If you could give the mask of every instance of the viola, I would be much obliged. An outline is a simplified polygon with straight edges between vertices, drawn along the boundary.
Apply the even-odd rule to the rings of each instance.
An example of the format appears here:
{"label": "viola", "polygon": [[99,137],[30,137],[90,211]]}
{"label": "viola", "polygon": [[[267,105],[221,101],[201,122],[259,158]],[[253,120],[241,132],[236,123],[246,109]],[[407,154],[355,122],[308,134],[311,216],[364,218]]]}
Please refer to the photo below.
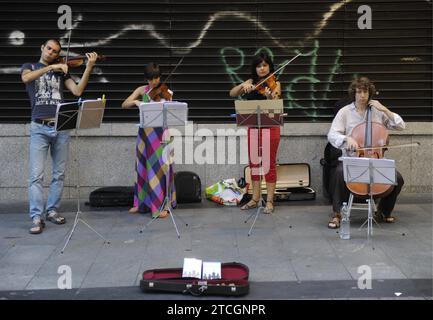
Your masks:
{"label": "viola", "polygon": [[164,99],[168,101],[171,100],[172,96],[167,85],[164,83],[160,83],[155,87],[150,90],[147,94],[151,100],[158,102],[162,99]]}
{"label": "viola", "polygon": [[[367,112],[367,121],[358,124],[352,131],[351,136],[357,143],[359,148],[357,150],[357,157],[376,158],[383,158],[384,156],[385,147],[389,141],[389,135],[386,127],[380,123],[371,121],[371,107],[368,107]],[[381,184],[373,183],[375,184],[356,183],[350,182],[352,183],[346,183],[348,189],[353,193],[361,196],[372,195],[378,197],[382,197],[388,195],[393,190],[394,186],[392,185]]]}
{"label": "viola", "polygon": [[[60,57],[54,62],[63,64],[67,63],[68,67],[70,67],[72,68],[81,66],[87,58],[87,56],[85,55],[78,55],[80,56],[68,57],[66,60],[66,57]],[[103,55],[98,55],[97,60],[101,60],[103,61],[107,58]]]}

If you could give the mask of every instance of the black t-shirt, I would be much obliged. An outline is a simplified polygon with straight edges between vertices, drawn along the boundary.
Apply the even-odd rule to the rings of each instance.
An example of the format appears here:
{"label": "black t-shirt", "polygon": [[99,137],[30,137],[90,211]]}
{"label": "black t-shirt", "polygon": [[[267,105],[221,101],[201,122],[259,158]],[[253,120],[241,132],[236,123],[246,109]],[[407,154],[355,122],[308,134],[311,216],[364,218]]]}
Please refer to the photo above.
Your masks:
{"label": "black t-shirt", "polygon": [[[52,118],[56,116],[57,104],[63,102],[63,92],[65,79],[66,80],[70,78],[69,74],[65,75],[61,72],[49,71],[37,79],[26,84],[26,90],[29,96],[31,102],[32,112],[31,120],[39,119]],[[40,69],[47,66],[44,64],[39,62],[37,63],[25,63],[21,68],[21,73],[27,69],[32,71]]]}
{"label": "black t-shirt", "polygon": [[259,93],[257,90],[254,90],[244,95],[244,98],[247,100],[263,100],[267,99],[265,95]]}

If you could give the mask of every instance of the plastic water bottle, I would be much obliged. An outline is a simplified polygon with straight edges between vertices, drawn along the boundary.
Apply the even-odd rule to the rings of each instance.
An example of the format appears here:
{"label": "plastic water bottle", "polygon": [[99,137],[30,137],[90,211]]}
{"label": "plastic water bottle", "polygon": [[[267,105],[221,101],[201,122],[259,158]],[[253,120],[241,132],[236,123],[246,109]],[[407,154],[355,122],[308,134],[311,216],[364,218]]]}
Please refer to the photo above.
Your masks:
{"label": "plastic water bottle", "polygon": [[350,239],[350,221],[347,203],[345,202],[344,201],[340,211],[341,216],[341,220],[339,234],[341,239]]}

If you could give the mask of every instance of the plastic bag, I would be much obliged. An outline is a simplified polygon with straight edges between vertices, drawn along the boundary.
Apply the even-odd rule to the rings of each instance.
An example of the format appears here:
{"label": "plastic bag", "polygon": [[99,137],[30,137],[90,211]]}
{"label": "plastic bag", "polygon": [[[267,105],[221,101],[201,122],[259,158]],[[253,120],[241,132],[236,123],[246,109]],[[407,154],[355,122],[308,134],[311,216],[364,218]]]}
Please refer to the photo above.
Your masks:
{"label": "plastic bag", "polygon": [[238,205],[242,198],[244,194],[243,190],[238,186],[236,180],[232,178],[233,179],[226,179],[218,182],[206,188],[205,191],[206,198],[211,201],[221,204],[229,206],[234,206]]}

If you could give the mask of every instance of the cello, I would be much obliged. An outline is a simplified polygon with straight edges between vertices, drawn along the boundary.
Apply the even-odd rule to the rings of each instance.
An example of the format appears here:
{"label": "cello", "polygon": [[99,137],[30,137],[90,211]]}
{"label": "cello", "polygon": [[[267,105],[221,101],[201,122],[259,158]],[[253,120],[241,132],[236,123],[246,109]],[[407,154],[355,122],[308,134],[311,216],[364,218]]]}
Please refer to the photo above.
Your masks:
{"label": "cello", "polygon": [[[384,157],[384,152],[388,143],[389,139],[387,128],[382,124],[378,122],[372,121],[372,113],[371,106],[367,106],[367,120],[357,125],[351,132],[351,136],[358,144],[356,157],[376,158],[378,159]],[[375,197],[383,197],[388,195],[393,189],[395,185],[382,184],[376,183],[370,184],[351,182],[346,183],[349,190],[356,195],[363,196],[371,195]]]}

